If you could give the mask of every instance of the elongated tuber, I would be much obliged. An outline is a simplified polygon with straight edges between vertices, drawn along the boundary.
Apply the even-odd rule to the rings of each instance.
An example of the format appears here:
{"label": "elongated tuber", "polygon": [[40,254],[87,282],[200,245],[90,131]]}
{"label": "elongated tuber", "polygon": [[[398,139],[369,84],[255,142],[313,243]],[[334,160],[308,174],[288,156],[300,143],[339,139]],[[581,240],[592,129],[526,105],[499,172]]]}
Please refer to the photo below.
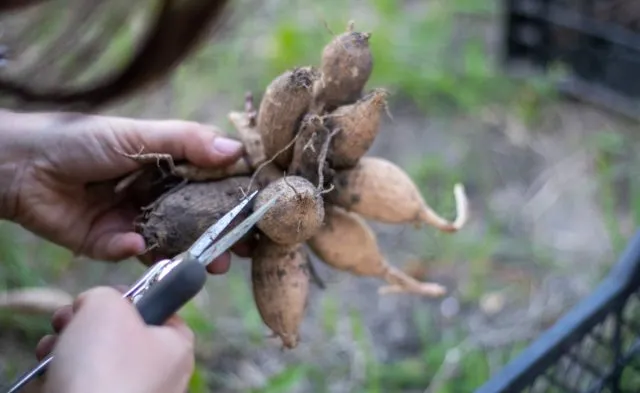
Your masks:
{"label": "elongated tuber", "polygon": [[312,251],[325,263],[334,268],[360,276],[366,276],[377,277],[386,281],[390,284],[401,287],[405,291],[427,296],[442,296],[445,292],[445,288],[438,284],[432,283],[421,283],[388,263],[380,251],[375,234],[361,217],[336,206],[329,205],[325,206],[325,224],[320,229],[307,243]]}
{"label": "elongated tuber", "polygon": [[341,106],[326,116],[327,128],[340,131],[331,141],[332,156],[331,163],[334,169],[352,168],[358,161],[370,148],[379,132],[382,111],[385,109],[387,92],[383,89],[376,89],[353,104]]}
{"label": "elongated tuber", "polygon": [[373,66],[373,60],[369,44],[371,33],[353,31],[353,22],[350,22],[347,31],[338,35],[325,46],[322,52],[320,69],[321,77],[315,84],[314,89],[315,101],[324,103],[329,111],[338,106],[352,103],[358,99],[372,72]]}
{"label": "elongated tuber", "polygon": [[299,339],[299,327],[304,316],[309,288],[310,277],[308,265],[308,256],[304,248],[299,244],[291,246],[278,245],[267,238],[262,237],[258,243],[252,261],[251,275],[254,300],[260,315],[265,324],[281,339],[283,347],[291,349],[297,346]]}
{"label": "elongated tuber", "polygon": [[257,194],[254,204],[254,209],[258,209],[274,197],[277,193],[282,193],[274,207],[267,212],[256,225],[265,235],[278,244],[287,245],[294,245],[305,241],[317,231],[324,219],[324,203],[322,197],[308,180],[298,176],[286,176],[271,183]]}
{"label": "elongated tuber", "polygon": [[425,223],[446,232],[455,232],[462,228],[466,223],[468,215],[468,202],[462,185],[458,184],[454,187],[454,192],[456,201],[457,217],[454,222],[450,222],[438,215],[425,201],[416,185],[408,175],[400,167],[386,159],[378,157],[362,157],[354,168],[336,171],[334,178],[334,189],[327,196],[328,201],[367,218],[387,223]]}
{"label": "elongated tuber", "polygon": [[261,136],[266,156],[283,169],[288,168],[292,157],[292,147],[287,147],[294,138],[299,126],[300,121],[308,109],[312,99],[313,82],[318,78],[317,71],[311,67],[300,67],[285,72],[273,80],[267,88],[262,98],[257,117],[257,128]]}

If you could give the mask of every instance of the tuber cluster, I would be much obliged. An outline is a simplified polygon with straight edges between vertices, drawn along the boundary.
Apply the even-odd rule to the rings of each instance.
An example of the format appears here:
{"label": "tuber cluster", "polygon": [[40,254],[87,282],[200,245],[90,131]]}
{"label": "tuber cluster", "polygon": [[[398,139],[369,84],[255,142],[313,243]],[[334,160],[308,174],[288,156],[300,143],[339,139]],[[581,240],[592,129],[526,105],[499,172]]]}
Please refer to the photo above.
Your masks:
{"label": "tuber cluster", "polygon": [[144,209],[136,221],[137,231],[143,235],[155,255],[173,255],[183,250],[207,227],[233,206],[246,194],[259,190],[252,208],[258,208],[276,194],[280,194],[279,200],[248,235],[254,241],[251,279],[256,307],[264,322],[282,342],[283,347],[294,348],[299,341],[298,329],[304,314],[313,271],[309,256],[313,253],[320,260],[332,268],[358,276],[379,278],[389,284],[380,290],[379,294],[403,292],[436,297],[446,292],[442,285],[417,281],[389,263],[378,246],[376,235],[369,226],[367,219],[393,224],[427,224],[445,232],[456,232],[466,224],[468,207],[463,185],[455,185],[457,217],[453,222],[446,220],[430,208],[409,176],[398,166],[385,158],[366,156],[378,134],[388,94],[382,87],[364,91],[374,66],[369,44],[371,33],[356,32],[351,21],[346,31],[333,38],[324,48],[319,66],[304,66],[285,71],[267,86],[258,108],[254,109],[251,94],[247,98],[244,110],[230,113],[229,118],[245,148],[245,155],[225,170],[198,168],[162,154],[126,154],[143,165],[140,170],[123,179],[117,186],[118,193],[133,189],[138,194],[148,194],[150,189],[161,190]]}

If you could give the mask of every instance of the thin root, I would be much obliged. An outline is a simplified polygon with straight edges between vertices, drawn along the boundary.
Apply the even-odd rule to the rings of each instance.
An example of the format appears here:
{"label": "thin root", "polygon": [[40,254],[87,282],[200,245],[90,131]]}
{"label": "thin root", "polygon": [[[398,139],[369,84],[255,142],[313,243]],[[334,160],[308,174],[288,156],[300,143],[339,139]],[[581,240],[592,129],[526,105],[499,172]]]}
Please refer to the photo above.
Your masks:
{"label": "thin root", "polygon": [[446,288],[440,284],[428,282],[421,282],[416,280],[402,271],[390,265],[382,278],[390,284],[390,285],[379,288],[378,293],[382,295],[396,293],[412,293],[429,297],[439,297],[446,294]]}
{"label": "thin root", "polygon": [[299,195],[296,189],[287,181],[287,177],[285,175],[283,178],[284,183],[295,193],[293,194],[297,196]]}
{"label": "thin root", "polygon": [[330,193],[334,188],[334,184],[330,184],[328,188],[323,190],[319,192],[319,195],[322,195]]}
{"label": "thin root", "polygon": [[[317,167],[318,179],[317,192],[322,193],[324,186],[324,173],[323,169],[326,161],[330,145],[332,139],[337,133],[341,131],[339,128],[337,128],[330,132],[325,140],[322,145],[320,153],[318,157],[318,169]],[[330,131],[325,127],[323,126],[326,131]]]}
{"label": "thin root", "polygon": [[420,222],[429,224],[445,232],[457,232],[466,225],[469,215],[469,205],[464,186],[458,182],[454,187],[454,195],[456,203],[456,218],[454,222],[450,222],[440,216],[426,204],[419,218]]}
{"label": "thin root", "polygon": [[144,164],[156,162],[157,165],[160,166],[161,161],[165,161],[169,166],[172,174],[175,170],[175,164],[173,158],[170,154],[162,153],[149,153],[141,154],[144,148],[142,147],[139,153],[134,154],[130,154],[122,151],[117,148],[114,148],[118,153],[139,163]]}
{"label": "thin root", "polygon": [[260,171],[269,164],[273,162],[277,156],[281,154],[295,144],[295,143],[300,135],[298,132],[293,139],[283,148],[277,152],[269,159],[261,163],[256,169],[251,178],[248,187],[248,193],[252,188],[253,182]]}

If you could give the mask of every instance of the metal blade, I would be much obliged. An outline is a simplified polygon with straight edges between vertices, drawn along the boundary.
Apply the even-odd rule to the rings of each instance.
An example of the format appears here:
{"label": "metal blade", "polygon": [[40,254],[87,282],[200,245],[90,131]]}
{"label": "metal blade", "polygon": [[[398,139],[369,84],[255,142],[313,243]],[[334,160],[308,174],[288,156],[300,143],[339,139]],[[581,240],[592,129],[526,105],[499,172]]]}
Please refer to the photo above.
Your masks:
{"label": "metal blade", "polygon": [[214,224],[209,227],[192,245],[186,252],[198,258],[201,256],[204,251],[214,243],[222,231],[228,227],[229,225],[236,217],[259,192],[255,191],[248,196],[239,204],[227,213]]}
{"label": "metal blade", "polygon": [[210,248],[202,253],[198,259],[203,264],[208,264],[216,258],[221,255],[237,242],[241,238],[258,222],[275,203],[282,193],[279,193],[260,208],[253,213],[245,220],[239,224],[214,245]]}

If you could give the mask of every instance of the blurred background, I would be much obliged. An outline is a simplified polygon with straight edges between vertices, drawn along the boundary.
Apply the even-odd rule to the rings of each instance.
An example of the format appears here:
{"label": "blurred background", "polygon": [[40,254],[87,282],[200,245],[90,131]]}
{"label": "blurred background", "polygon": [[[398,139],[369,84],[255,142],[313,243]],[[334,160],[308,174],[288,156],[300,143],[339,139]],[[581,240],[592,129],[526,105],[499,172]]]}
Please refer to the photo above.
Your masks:
{"label": "blurred background", "polygon": [[[316,261],[315,265],[327,288],[313,286],[298,348],[282,352],[279,341],[271,339],[256,310],[251,291],[248,260],[236,258],[228,275],[209,278],[206,290],[180,312],[198,335],[198,361],[190,392],[418,392],[435,393],[472,392],[595,287],[616,260],[640,220],[637,120],[633,107],[606,105],[560,93],[558,82],[574,92],[587,92],[564,67],[554,67],[545,75],[501,66],[509,36],[505,0],[307,0],[234,1],[234,13],[219,33],[211,37],[157,85],[101,109],[101,113],[148,118],[180,118],[215,124],[233,135],[226,113],[243,109],[245,92],[250,91],[259,99],[268,83],[286,69],[300,65],[319,65],[322,48],[353,19],[357,30],[370,32],[375,67],[367,88],[384,87],[390,91],[390,117],[385,115],[379,136],[369,154],[390,159],[405,169],[420,187],[427,202],[444,217],[454,218],[453,184],[463,182],[471,203],[471,221],[457,234],[442,234],[434,229],[372,223],[388,261],[419,279],[441,282],[451,289],[444,299],[429,299],[408,295],[377,295],[381,281],[339,273]],[[0,20],[0,43],[4,57],[2,75],[39,86],[78,85],[110,72],[130,58],[157,5],[154,1],[49,1],[24,11],[4,14]],[[8,222],[0,222],[0,289],[39,286],[57,287],[74,295],[93,285],[130,284],[144,269],[136,260],[113,264],[73,257],[69,252],[37,238]],[[0,380],[8,381],[34,364],[33,350],[40,337],[49,332],[49,315],[0,312]],[[620,67],[606,74],[629,85],[637,80]],[[573,61],[587,70],[597,64],[585,57]],[[563,43],[569,48],[580,40],[565,32]],[[610,97],[611,93],[589,91],[589,97]],[[22,108],[19,102],[8,100],[6,106]]]}

